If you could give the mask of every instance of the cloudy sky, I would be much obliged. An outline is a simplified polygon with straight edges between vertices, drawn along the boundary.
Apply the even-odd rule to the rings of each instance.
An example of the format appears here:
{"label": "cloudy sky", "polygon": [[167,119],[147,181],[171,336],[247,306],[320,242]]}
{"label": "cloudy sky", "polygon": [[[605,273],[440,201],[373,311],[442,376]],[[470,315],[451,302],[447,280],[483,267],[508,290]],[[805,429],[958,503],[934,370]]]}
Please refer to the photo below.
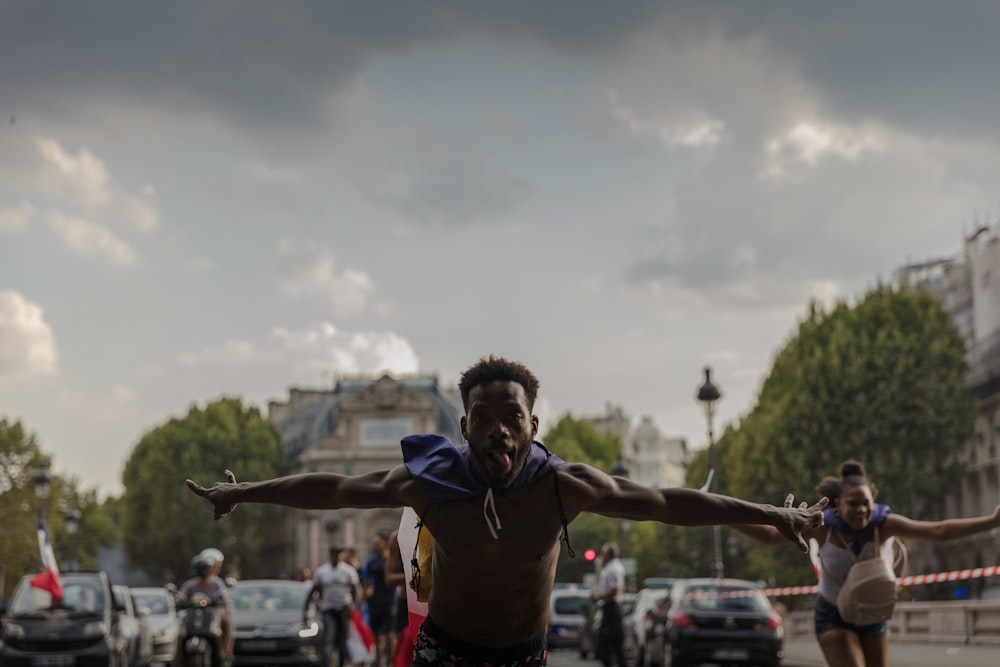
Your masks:
{"label": "cloudy sky", "polygon": [[716,430],[749,411],[775,351],[792,335],[810,300],[853,299],[907,262],[958,254],[966,233],[1000,213],[1000,1],[686,2],[527,1],[55,3],[11,0],[0,5],[0,416],[23,422],[55,460],[55,468],[107,493],[120,493],[122,465],[142,434],[195,405],[233,394],[262,407],[294,386],[328,387],[340,374],[382,371],[436,373],[446,384],[482,355],[498,353],[527,363],[540,376],[543,428],[565,412],[593,415],[612,402],[701,448],[706,419],[693,397],[707,363],[723,393]]}

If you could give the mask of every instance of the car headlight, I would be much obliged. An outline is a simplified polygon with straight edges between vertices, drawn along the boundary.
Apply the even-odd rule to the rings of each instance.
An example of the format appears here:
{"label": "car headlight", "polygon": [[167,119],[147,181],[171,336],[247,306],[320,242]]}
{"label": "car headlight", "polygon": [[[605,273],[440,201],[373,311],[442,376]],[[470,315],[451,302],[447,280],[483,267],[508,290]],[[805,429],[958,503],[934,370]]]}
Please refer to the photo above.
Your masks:
{"label": "car headlight", "polygon": [[302,638],[309,638],[317,636],[319,630],[319,626],[317,622],[313,621],[303,628],[298,631],[298,636]]}
{"label": "car headlight", "polygon": [[101,637],[108,634],[106,626],[104,621],[92,621],[83,625],[81,632],[85,637]]}
{"label": "car headlight", "polygon": [[17,623],[10,621],[9,620],[3,628],[3,636],[8,639],[15,639],[24,637],[25,633],[24,627]]}

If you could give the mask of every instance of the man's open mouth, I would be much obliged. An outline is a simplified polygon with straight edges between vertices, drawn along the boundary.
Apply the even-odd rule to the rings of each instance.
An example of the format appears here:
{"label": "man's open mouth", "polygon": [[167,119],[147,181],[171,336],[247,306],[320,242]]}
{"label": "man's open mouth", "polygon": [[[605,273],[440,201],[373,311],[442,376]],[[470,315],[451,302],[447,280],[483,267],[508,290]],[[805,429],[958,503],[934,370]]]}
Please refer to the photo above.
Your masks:
{"label": "man's open mouth", "polygon": [[503,468],[508,468],[511,464],[511,455],[508,451],[495,450],[491,450],[487,452],[488,459],[494,464]]}

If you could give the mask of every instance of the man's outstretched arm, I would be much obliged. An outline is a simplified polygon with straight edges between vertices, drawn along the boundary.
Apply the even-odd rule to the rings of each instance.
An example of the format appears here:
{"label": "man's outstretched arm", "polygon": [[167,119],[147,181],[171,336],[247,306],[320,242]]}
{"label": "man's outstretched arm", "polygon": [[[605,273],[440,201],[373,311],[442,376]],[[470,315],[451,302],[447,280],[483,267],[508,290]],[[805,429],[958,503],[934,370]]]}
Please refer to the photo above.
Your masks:
{"label": "man's outstretched arm", "polygon": [[209,501],[215,510],[214,520],[225,518],[242,502],[269,503],[304,509],[399,507],[421,502],[421,497],[405,466],[401,465],[394,468],[353,476],[347,476],[334,473],[307,473],[254,482],[238,482],[231,471],[226,471],[227,481],[216,483],[206,488],[189,479],[185,483],[191,491]]}
{"label": "man's outstretched arm", "polygon": [[798,543],[802,551],[809,551],[802,532],[823,524],[822,512],[828,501],[825,497],[810,507],[793,507],[787,502],[785,507],[754,503],[736,498],[680,487],[657,489],[641,485],[624,478],[611,476],[593,467],[581,464],[571,464],[560,469],[570,480],[578,510],[619,518],[638,520],[653,520],[669,524],[685,526],[748,524],[759,524],[773,527],[786,539]]}

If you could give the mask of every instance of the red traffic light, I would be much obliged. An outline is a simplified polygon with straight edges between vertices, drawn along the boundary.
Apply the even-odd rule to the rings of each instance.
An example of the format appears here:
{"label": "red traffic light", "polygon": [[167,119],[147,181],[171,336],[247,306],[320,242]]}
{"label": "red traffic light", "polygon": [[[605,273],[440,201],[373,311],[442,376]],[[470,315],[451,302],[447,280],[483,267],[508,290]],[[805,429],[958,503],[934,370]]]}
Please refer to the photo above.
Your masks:
{"label": "red traffic light", "polygon": [[589,548],[584,551],[584,557],[586,561],[595,561],[597,554],[596,550],[592,548]]}

